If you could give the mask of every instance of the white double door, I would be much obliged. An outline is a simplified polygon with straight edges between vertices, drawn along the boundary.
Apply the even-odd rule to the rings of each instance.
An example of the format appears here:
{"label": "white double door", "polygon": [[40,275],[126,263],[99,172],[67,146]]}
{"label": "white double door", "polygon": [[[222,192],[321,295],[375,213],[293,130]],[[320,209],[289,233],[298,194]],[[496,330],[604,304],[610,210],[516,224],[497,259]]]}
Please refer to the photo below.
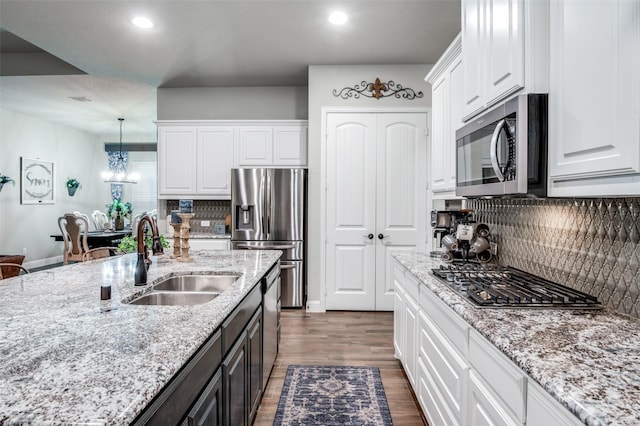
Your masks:
{"label": "white double door", "polygon": [[393,252],[401,251],[424,250],[426,238],[426,192],[427,112],[417,113],[327,113],[327,121],[326,243],[325,264],[326,290],[326,310],[394,310],[393,281],[389,275],[393,273]]}

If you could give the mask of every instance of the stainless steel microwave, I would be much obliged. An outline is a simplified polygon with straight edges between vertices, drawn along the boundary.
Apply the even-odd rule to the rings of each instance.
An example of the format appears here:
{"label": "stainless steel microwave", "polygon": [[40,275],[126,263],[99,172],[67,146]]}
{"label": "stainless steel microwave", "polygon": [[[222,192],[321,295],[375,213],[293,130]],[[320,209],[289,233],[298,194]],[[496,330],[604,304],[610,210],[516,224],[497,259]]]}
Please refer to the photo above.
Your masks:
{"label": "stainless steel microwave", "polygon": [[456,132],[456,194],[464,197],[515,196],[524,196],[547,197],[547,94],[525,94],[516,97],[502,104],[465,125]]}

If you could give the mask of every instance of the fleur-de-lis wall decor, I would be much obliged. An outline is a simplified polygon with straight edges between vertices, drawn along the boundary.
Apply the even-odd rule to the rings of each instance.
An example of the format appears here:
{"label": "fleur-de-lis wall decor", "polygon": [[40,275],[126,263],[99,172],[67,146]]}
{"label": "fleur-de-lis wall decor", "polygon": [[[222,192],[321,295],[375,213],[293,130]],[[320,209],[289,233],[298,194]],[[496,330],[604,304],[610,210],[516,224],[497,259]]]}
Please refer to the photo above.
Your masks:
{"label": "fleur-de-lis wall decor", "polygon": [[333,96],[345,99],[353,98],[357,99],[361,96],[370,98],[374,98],[378,100],[385,97],[393,96],[398,99],[403,98],[409,100],[423,97],[423,91],[416,92],[410,88],[406,88],[399,84],[396,84],[392,79],[387,82],[381,82],[380,78],[376,78],[374,83],[370,83],[364,80],[359,84],[354,85],[354,87],[345,87],[339,91],[336,89],[333,90]]}

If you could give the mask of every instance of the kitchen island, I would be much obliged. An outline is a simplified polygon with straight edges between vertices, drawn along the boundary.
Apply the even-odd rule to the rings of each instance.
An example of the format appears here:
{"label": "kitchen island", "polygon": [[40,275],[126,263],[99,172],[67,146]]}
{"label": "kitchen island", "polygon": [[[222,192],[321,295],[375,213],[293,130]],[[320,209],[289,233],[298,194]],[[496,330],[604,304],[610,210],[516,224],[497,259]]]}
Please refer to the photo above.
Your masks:
{"label": "kitchen island", "polygon": [[[477,379],[476,383],[508,391],[500,394],[491,390],[488,394],[497,395],[508,409],[516,407],[509,415],[519,416],[513,423],[537,424],[532,409],[536,402],[532,391],[539,387],[556,402],[566,409],[567,423],[556,418],[547,424],[573,424],[577,422],[592,425],[640,425],[640,320],[616,313],[609,309],[597,310],[564,309],[478,308],[464,300],[431,272],[431,268],[438,268],[441,261],[420,253],[398,253],[393,255],[402,269],[418,282],[420,302],[426,301],[425,318],[447,318],[447,331],[442,337],[447,347],[459,347],[450,353],[459,353],[462,360],[458,364],[465,373],[460,375],[457,383],[472,388],[471,382],[479,375],[486,375],[486,380]],[[469,400],[467,413],[460,409],[459,416],[469,416],[478,402],[471,392],[459,391],[459,401]],[[490,346],[486,353],[501,352],[500,356],[491,355],[483,360],[478,355],[484,355],[483,342]],[[506,377],[509,370],[515,379],[511,388]],[[420,363],[427,363],[420,351]],[[492,371],[485,366],[497,366]],[[426,319],[426,323],[433,324],[432,319]],[[422,334],[418,345],[423,345]],[[490,375],[496,371],[500,376]]]}
{"label": "kitchen island", "polygon": [[[193,262],[180,263],[167,255],[152,257],[146,286],[134,286],[135,254],[60,267],[4,280],[0,285],[0,404],[0,424],[129,424],[135,420],[200,348],[219,328],[233,310],[254,288],[280,257],[280,251],[198,251],[192,252]],[[209,303],[191,306],[139,306],[127,304],[163,278],[186,273],[197,274],[241,273],[237,282]],[[111,285],[111,300],[100,301],[102,285]]]}

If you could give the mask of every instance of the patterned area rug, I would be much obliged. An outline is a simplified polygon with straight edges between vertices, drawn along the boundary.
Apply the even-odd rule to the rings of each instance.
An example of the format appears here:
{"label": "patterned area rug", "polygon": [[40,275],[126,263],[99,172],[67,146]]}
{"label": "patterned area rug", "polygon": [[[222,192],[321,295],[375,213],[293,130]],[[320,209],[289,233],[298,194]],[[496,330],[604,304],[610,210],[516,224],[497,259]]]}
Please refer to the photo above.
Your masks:
{"label": "patterned area rug", "polygon": [[384,426],[393,425],[378,367],[317,366],[289,365],[273,426],[305,426],[316,425],[329,426],[333,425]]}

